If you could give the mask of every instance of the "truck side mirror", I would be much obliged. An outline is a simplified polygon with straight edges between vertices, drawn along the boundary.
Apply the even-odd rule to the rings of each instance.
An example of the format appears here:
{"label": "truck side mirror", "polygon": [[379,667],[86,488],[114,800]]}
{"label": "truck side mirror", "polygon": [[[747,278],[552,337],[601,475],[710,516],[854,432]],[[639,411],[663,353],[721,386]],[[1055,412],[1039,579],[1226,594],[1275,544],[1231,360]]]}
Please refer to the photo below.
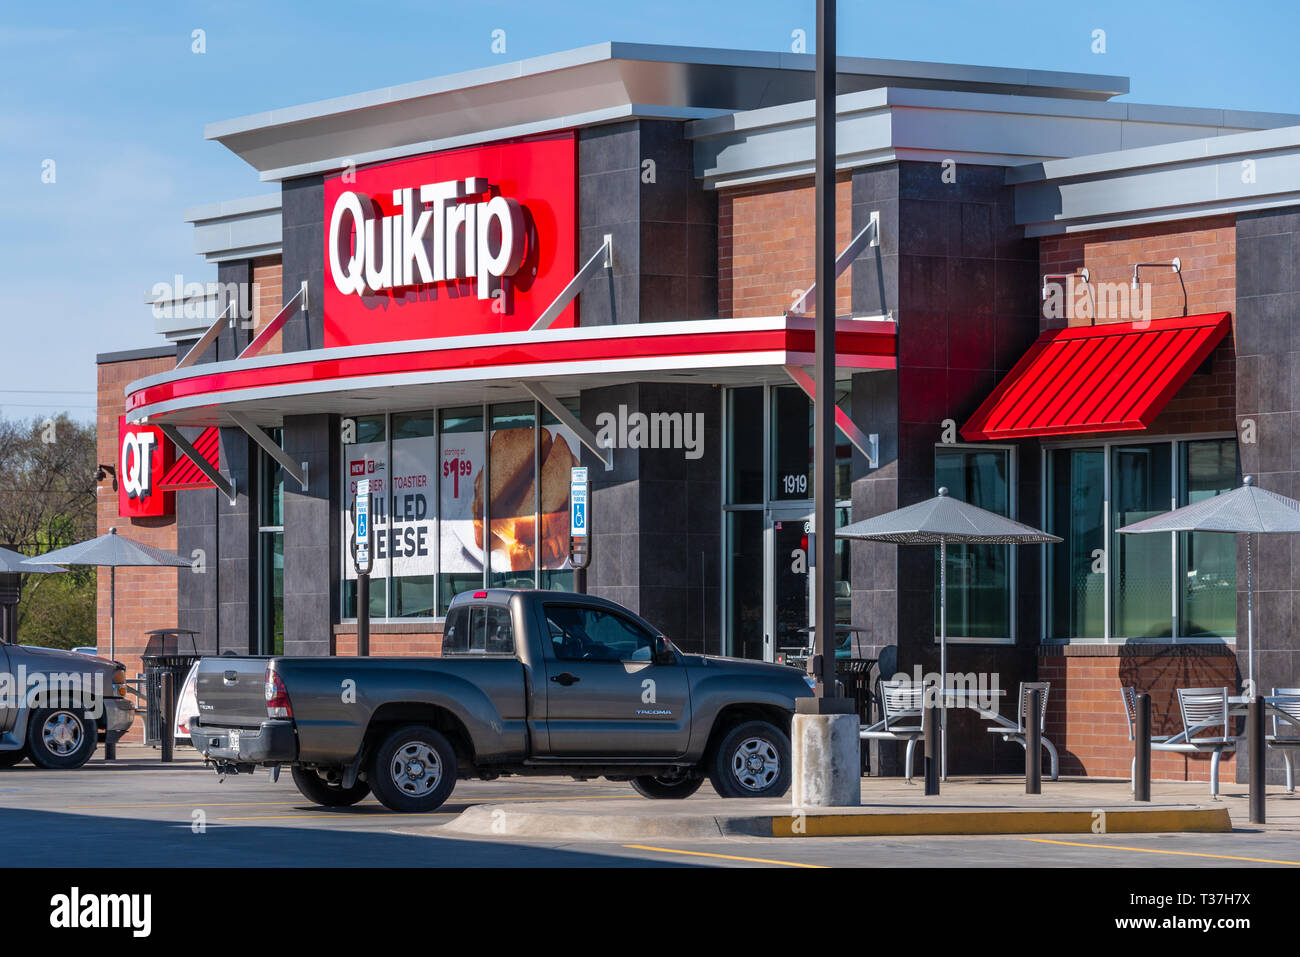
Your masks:
{"label": "truck side mirror", "polygon": [[676,652],[671,642],[667,637],[661,635],[655,637],[653,643],[653,662],[657,665],[671,665],[677,662]]}

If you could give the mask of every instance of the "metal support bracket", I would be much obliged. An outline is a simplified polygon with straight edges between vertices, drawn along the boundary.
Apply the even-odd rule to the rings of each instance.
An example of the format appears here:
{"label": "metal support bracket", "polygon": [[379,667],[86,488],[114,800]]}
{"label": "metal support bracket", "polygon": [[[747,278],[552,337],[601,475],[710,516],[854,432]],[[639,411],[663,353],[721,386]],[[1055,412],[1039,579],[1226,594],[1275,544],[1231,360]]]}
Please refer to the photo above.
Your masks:
{"label": "metal support bracket", "polygon": [[273,337],[277,334],[287,321],[300,311],[304,313],[308,312],[308,283],[303,280],[299,290],[270,322],[259,332],[239,354],[238,359],[250,358],[258,354]]}
{"label": "metal support bracket", "polygon": [[582,443],[604,464],[605,471],[613,470],[612,449],[599,446],[595,435],[562,404],[559,399],[540,383],[524,381],[520,383],[527,392],[563,424],[574,432]]}
{"label": "metal support bracket", "polygon": [[[867,459],[870,469],[879,469],[879,435],[874,433],[868,435],[862,432],[843,410],[836,406],[835,411],[835,422],[840,431]],[[815,380],[803,368],[795,366],[786,366],[786,371],[789,376],[808,396],[814,403],[816,399]]]}
{"label": "metal support bracket", "polygon": [[[1046,302],[1049,298],[1048,280],[1064,280],[1072,301],[1073,280],[1077,274],[1071,273],[1047,273],[1042,276],[1041,291],[1042,301]],[[1077,275],[1083,281],[1090,305],[1090,325],[1096,325],[1096,304],[1090,281],[1090,273],[1087,267],[1082,267]]]}
{"label": "metal support bracket", "polygon": [[308,491],[308,462],[296,462],[260,427],[240,413],[228,412],[230,419],[283,468],[285,472],[297,481],[302,491]]}
{"label": "metal support bracket", "polygon": [[215,340],[219,334],[228,314],[236,304],[236,300],[232,299],[218,317],[187,352],[176,364],[177,369],[187,368],[195,363],[198,359]]}
{"label": "metal support bracket", "polygon": [[611,270],[613,266],[612,234],[604,234],[602,245],[596,252],[578,271],[573,278],[547,308],[531,327],[531,331],[547,329],[577,296],[594,276],[602,270]]}
{"label": "metal support bracket", "polygon": [[236,501],[236,486],[233,479],[228,479],[212,466],[179,431],[178,427],[171,425],[159,425],[160,429],[178,450],[196,466],[226,497],[229,503],[233,505]]}
{"label": "metal support bracket", "polygon": [[[834,276],[837,280],[849,266],[867,248],[880,246],[880,211],[872,211],[867,225],[855,235],[848,245],[836,258],[834,268]],[[809,304],[815,298],[816,284],[815,281],[788,310],[788,315],[805,315]]]}

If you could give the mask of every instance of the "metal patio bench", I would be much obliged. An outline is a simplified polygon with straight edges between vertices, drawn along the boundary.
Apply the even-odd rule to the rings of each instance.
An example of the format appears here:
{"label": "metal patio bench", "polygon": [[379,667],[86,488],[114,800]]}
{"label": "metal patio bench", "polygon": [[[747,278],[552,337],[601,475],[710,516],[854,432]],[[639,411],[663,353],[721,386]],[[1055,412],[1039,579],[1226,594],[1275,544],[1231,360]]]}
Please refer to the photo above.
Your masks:
{"label": "metal patio bench", "polygon": [[[1208,752],[1211,756],[1210,794],[1217,800],[1219,792],[1219,764],[1223,752],[1235,752],[1239,737],[1230,733],[1233,719],[1230,715],[1229,688],[1206,688],[1177,689],[1184,730],[1161,743],[1159,749],[1187,754]],[[1221,734],[1206,733],[1218,728]]]}
{"label": "metal patio bench", "polygon": [[1290,794],[1295,792],[1294,762],[1292,752],[1300,746],[1300,688],[1287,688],[1273,688],[1269,704],[1273,711],[1273,733],[1265,736],[1267,747],[1281,751],[1285,763],[1286,777],[1286,792]]}
{"label": "metal patio bench", "polygon": [[878,686],[883,716],[881,720],[869,726],[860,726],[859,740],[906,741],[905,776],[908,783],[912,781],[913,760],[916,743],[923,737],[922,718],[925,690],[924,686],[908,681],[889,681],[879,682]]}
{"label": "metal patio bench", "polygon": [[[1025,721],[1031,692],[1035,690],[1041,691],[1039,723],[1040,733],[1045,726],[1050,682],[1021,682],[1019,689],[1019,706],[1017,710],[1017,721],[1013,723],[996,712],[980,709],[980,715],[998,725],[987,729],[990,733],[1002,735],[1004,741],[1017,743],[1023,748],[1027,748],[1025,737],[1026,733]],[[1050,758],[1050,776],[1053,781],[1059,780],[1059,757],[1054,745],[1044,734],[1040,734],[1042,747],[1047,750]]]}
{"label": "metal patio bench", "polygon": [[[1136,704],[1137,692],[1135,686],[1125,686],[1120,689],[1128,725],[1129,742],[1134,742],[1136,731]],[[1166,747],[1171,736],[1151,736],[1150,741],[1150,746],[1153,751],[1176,751],[1180,750],[1177,746]],[[1136,755],[1130,761],[1130,790],[1135,792],[1135,769]]]}

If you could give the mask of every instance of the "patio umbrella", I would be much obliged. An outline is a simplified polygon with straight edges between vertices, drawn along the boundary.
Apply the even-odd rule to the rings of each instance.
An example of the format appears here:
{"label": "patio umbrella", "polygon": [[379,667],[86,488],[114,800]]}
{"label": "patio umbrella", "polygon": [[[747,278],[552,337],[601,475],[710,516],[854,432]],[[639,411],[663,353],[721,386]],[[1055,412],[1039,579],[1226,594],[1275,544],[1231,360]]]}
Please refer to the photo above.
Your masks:
{"label": "patio umbrella", "polygon": [[[51,565],[25,565],[26,557],[20,553],[8,549],[0,548],[0,574],[47,574],[64,573],[66,569]],[[17,643],[17,606],[6,604],[0,622],[4,623],[0,631],[0,640]]]}
{"label": "patio umbrella", "polygon": [[1253,578],[1252,557],[1254,534],[1259,533],[1300,533],[1300,501],[1257,487],[1252,476],[1246,475],[1241,487],[1118,529],[1119,533],[1130,534],[1177,532],[1246,533],[1246,573],[1249,694],[1255,694],[1255,680],[1253,650]]}
{"label": "patio umbrella", "polygon": [[[847,525],[837,530],[836,536],[841,538],[890,542],[897,544],[938,545],[940,550],[940,680],[946,692],[947,684],[946,625],[946,549],[948,544],[1033,544],[1059,542],[1060,538],[951,497],[946,487],[939,489],[938,496],[913,505]],[[940,694],[941,776],[946,780],[946,694]]]}
{"label": "patio umbrella", "polygon": [[176,567],[189,566],[191,561],[179,555],[117,535],[116,528],[110,528],[107,534],[26,560],[20,564],[25,566],[38,565],[84,565],[110,568],[110,658],[115,658],[115,572],[117,567],[150,567],[167,566]]}

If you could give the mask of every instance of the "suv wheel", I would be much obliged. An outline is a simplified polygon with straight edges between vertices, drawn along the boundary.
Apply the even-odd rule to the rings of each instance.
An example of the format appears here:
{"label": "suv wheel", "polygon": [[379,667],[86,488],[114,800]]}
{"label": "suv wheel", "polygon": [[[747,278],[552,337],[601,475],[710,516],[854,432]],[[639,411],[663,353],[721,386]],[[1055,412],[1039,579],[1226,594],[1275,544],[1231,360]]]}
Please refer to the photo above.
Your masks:
{"label": "suv wheel", "polygon": [[380,744],[374,755],[368,777],[369,785],[378,800],[390,810],[401,812],[429,812],[441,806],[451,794],[457,778],[457,763],[455,753],[446,738],[436,730],[424,725],[408,725],[395,730]]}
{"label": "suv wheel", "polygon": [[310,801],[318,805],[328,807],[345,807],[354,805],[366,797],[371,792],[368,783],[359,780],[350,788],[345,788],[337,781],[332,781],[314,769],[302,767],[296,764],[291,767],[292,778],[300,793]]}
{"label": "suv wheel", "polygon": [[710,780],[719,795],[726,798],[779,798],[789,789],[791,778],[791,746],[788,736],[776,726],[766,721],[748,721],[735,726],[722,737],[711,764]]}
{"label": "suv wheel", "polygon": [[97,747],[97,725],[94,719],[85,717],[77,708],[43,708],[33,711],[28,728],[27,753],[34,764],[44,769],[76,769],[88,762]]}
{"label": "suv wheel", "polygon": [[644,797],[655,799],[682,799],[691,796],[702,786],[703,778],[685,773],[681,773],[675,776],[638,776],[631,779],[632,787]]}

